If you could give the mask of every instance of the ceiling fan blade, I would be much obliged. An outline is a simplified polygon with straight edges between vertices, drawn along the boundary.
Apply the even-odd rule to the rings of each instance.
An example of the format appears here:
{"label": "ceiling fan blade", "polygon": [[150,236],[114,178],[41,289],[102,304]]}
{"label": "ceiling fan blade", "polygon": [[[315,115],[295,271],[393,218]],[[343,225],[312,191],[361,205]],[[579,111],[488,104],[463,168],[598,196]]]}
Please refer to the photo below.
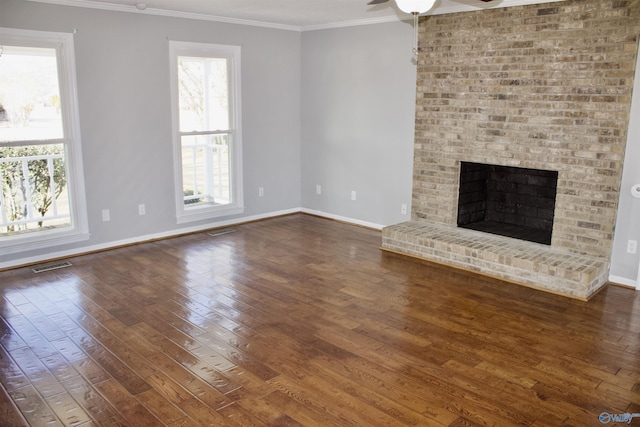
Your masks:
{"label": "ceiling fan blade", "polygon": [[[371,0],[371,1],[366,4],[369,5],[376,5],[385,3],[389,1],[390,0]],[[486,2],[490,2],[494,0],[481,0],[479,1]]]}

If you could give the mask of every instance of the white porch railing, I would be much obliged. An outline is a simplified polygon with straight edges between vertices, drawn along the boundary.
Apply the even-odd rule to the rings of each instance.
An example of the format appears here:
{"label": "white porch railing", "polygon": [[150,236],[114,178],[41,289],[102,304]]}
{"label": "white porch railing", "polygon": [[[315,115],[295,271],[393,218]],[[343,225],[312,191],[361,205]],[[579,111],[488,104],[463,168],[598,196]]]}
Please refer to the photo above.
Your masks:
{"label": "white porch railing", "polygon": [[230,202],[229,181],[229,141],[232,133],[214,133],[216,134],[184,135],[182,145],[183,179],[183,191],[192,190],[193,194],[184,194],[184,204],[192,204],[202,202],[206,203],[225,204]]}
{"label": "white porch railing", "polygon": [[[28,229],[30,225],[54,220],[59,223],[70,223],[70,215],[67,201],[62,202],[56,198],[57,186],[54,177],[54,160],[64,160],[64,154],[55,154],[39,155],[20,157],[10,157],[0,158],[0,182],[1,186],[0,197],[0,232],[5,232],[14,227]],[[51,204],[43,217],[34,204],[34,189],[32,184],[34,180],[32,173],[29,169],[29,162],[45,160],[48,173],[48,181],[49,189],[46,195],[50,198]],[[21,172],[19,178],[9,175],[7,166],[14,162]],[[12,182],[14,189],[20,188],[12,194],[6,193],[9,189],[8,182]]]}

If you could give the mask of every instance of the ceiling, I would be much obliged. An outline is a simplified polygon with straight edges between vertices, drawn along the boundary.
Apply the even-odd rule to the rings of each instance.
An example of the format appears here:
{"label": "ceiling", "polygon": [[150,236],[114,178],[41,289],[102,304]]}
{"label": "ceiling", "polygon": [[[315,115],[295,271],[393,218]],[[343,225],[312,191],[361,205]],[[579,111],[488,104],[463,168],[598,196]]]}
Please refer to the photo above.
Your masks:
{"label": "ceiling", "polygon": [[[302,31],[394,21],[410,17],[398,10],[393,0],[383,4],[374,6],[367,5],[369,0],[28,0],[39,2],[119,11],[235,23]],[[488,4],[478,0],[437,0],[434,7],[426,14],[440,14],[539,3],[546,3],[559,0],[494,0]]]}

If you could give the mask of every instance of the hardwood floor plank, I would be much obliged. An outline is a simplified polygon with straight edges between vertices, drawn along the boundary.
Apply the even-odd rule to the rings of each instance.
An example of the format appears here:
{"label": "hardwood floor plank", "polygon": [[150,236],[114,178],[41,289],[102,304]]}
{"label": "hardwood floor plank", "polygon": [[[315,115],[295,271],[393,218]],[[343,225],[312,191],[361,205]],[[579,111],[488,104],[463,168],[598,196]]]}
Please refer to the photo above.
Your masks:
{"label": "hardwood floor plank", "polygon": [[154,415],[133,395],[118,381],[114,379],[110,379],[94,385],[96,388],[113,407],[117,408],[119,413],[126,421],[132,425],[163,425],[162,421]]}
{"label": "hardwood floor plank", "polygon": [[41,426],[63,426],[63,424],[32,385],[27,386],[11,391],[10,395],[13,400],[30,426],[38,427]]}
{"label": "hardwood floor plank", "polygon": [[20,337],[38,357],[46,357],[55,354],[56,350],[44,336],[22,315],[19,315],[11,317],[11,327]]}
{"label": "hardwood floor plank", "polygon": [[246,426],[260,426],[265,424],[242,407],[235,403],[218,410],[217,412],[222,418],[222,425],[229,426],[245,427]]}
{"label": "hardwood floor plank", "polygon": [[[278,373],[254,357],[242,350],[226,343],[211,334],[207,333],[198,337],[198,341],[207,346],[221,355],[234,364],[234,367],[229,368],[225,372],[232,370],[236,367],[248,372],[264,381],[276,377]],[[198,354],[201,348],[193,353]]]}
{"label": "hardwood floor plank", "polygon": [[0,382],[7,390],[9,392],[29,385],[29,381],[24,373],[6,350],[0,345]]}
{"label": "hardwood floor plank", "polygon": [[52,342],[62,357],[69,362],[76,372],[77,371],[88,383],[95,384],[105,380],[111,378],[107,371],[100,366],[75,344],[69,337]]}
{"label": "hardwood floor plank", "polygon": [[274,386],[275,392],[270,393],[265,399],[269,405],[276,406],[293,419],[305,426],[342,426],[346,423],[316,404],[314,399],[297,390],[289,390],[286,386],[275,383],[276,379],[270,381]]}
{"label": "hardwood floor plank", "polygon": [[123,426],[127,424],[126,420],[120,415],[119,411],[108,402],[97,390],[94,386],[80,377],[75,377],[64,382],[63,385],[67,391],[92,419],[97,425],[110,427]]}
{"label": "hardwood floor plank", "polygon": [[302,427],[303,425],[286,415],[282,415],[269,421],[265,426],[270,427]]}
{"label": "hardwood floor plank", "polygon": [[175,422],[171,424],[168,425],[171,427],[200,427],[203,425],[190,418],[186,418]]}
{"label": "hardwood floor plank", "polygon": [[[269,402],[269,396],[274,392],[270,389],[268,392],[257,396],[245,396],[237,400],[237,404],[242,407],[246,411],[250,413],[256,418],[260,420],[266,420],[263,425],[269,425],[269,422],[278,419],[284,415],[281,406],[273,405]],[[296,422],[298,421],[292,420]]]}
{"label": "hardwood floor plank", "polygon": [[39,309],[32,303],[19,305],[17,308],[24,317],[28,319],[31,324],[42,336],[46,337],[48,341],[59,339],[65,336],[64,332],[58,328],[58,326],[54,323]]}
{"label": "hardwood floor plank", "polygon": [[158,372],[146,378],[147,382],[152,386],[155,391],[163,396],[165,401],[176,405],[192,397],[190,392],[164,373],[162,372]]}
{"label": "hardwood floor plank", "polygon": [[189,398],[179,404],[180,409],[190,416],[188,417],[200,426],[211,426],[224,425],[224,417],[207,405],[202,405],[201,401],[195,398]]}
{"label": "hardwood floor plank", "polygon": [[63,382],[69,379],[74,378],[80,375],[76,369],[70,364],[58,353],[54,354],[55,355],[48,356],[40,360],[55,377],[58,382]]}
{"label": "hardwood floor plank", "polygon": [[234,233],[215,236],[199,233],[72,258],[72,267],[34,275],[28,268],[0,271],[0,418],[0,425],[131,426],[388,426],[512,426],[599,425],[599,413],[640,413],[640,293],[610,285],[588,302],[572,300],[463,271],[379,251],[381,232],[302,214],[239,225]]}
{"label": "hardwood floor plank", "polygon": [[61,421],[65,425],[80,425],[91,421],[90,417],[78,403],[68,394],[68,393],[64,392],[48,398],[45,400],[49,406]]}
{"label": "hardwood floor plank", "polygon": [[19,314],[19,312],[15,306],[11,303],[7,297],[6,292],[0,300],[0,312],[2,317],[6,318],[10,318],[14,316]]}
{"label": "hardwood floor plank", "polygon": [[23,417],[15,403],[0,381],[0,425],[16,427],[23,427],[28,426],[27,420]]}
{"label": "hardwood floor plank", "polygon": [[[281,376],[270,381],[276,388],[308,406],[314,407],[316,411],[322,410],[335,419],[341,425],[385,425],[392,426],[400,424],[395,419],[353,398],[346,400],[341,397],[342,393],[336,390],[325,382],[312,376],[306,376],[302,380],[298,379],[293,380],[285,376]],[[333,399],[338,399],[331,405],[327,405],[329,398],[333,394]],[[360,408],[359,412],[355,407]]]}
{"label": "hardwood floor plank", "polygon": [[181,347],[149,327],[142,322],[134,327],[137,332],[142,335],[150,342],[157,346],[161,351],[177,362],[183,367],[223,395],[235,389],[239,386],[234,384],[222,373],[191,352]]}
{"label": "hardwood floor plank", "polygon": [[46,368],[42,362],[30,348],[15,349],[9,353],[16,364],[21,370],[27,378],[30,384],[45,398],[51,397],[64,391],[64,388],[51,372]]}
{"label": "hardwood floor plank", "polygon": [[424,406],[411,408],[411,403],[404,400],[398,401],[383,388],[377,391],[370,388],[364,388],[358,381],[344,377],[337,372],[320,364],[313,363],[308,366],[308,370],[313,374],[335,385],[357,399],[397,420],[395,421],[407,425],[413,425],[418,426],[422,424],[437,425],[448,425],[455,417],[449,412],[443,409],[437,410],[435,406],[428,406],[426,409]]}
{"label": "hardwood floor plank", "polygon": [[166,401],[162,395],[155,390],[151,389],[142,393],[137,396],[138,400],[142,403],[145,408],[165,424],[170,424],[176,422],[185,418],[187,416],[178,407]]}
{"label": "hardwood floor plank", "polygon": [[67,332],[69,336],[75,344],[88,354],[95,363],[112,377],[117,379],[124,387],[134,395],[147,390],[151,387],[146,383],[141,375],[134,371],[112,353],[96,339],[82,329],[78,329]]}
{"label": "hardwood floor plank", "polygon": [[445,407],[446,402],[450,400],[450,395],[439,389],[428,389],[410,378],[393,373],[380,366],[361,359],[338,360],[328,356],[324,356],[312,359],[311,363],[327,371],[332,371],[344,377],[366,389],[387,397],[407,407],[415,412],[423,414],[432,412],[430,407]]}
{"label": "hardwood floor plank", "polygon": [[24,340],[20,337],[16,331],[14,331],[4,319],[0,317],[0,345],[9,351],[16,349],[23,348],[27,346]]}
{"label": "hardwood floor plank", "polygon": [[[164,374],[174,382],[182,387],[189,392],[189,396],[186,400],[192,397],[196,397],[205,405],[215,410],[223,407],[233,402],[225,395],[186,368],[169,357],[161,353],[158,353],[147,358],[153,363],[161,368]],[[158,388],[155,389],[160,392]]]}

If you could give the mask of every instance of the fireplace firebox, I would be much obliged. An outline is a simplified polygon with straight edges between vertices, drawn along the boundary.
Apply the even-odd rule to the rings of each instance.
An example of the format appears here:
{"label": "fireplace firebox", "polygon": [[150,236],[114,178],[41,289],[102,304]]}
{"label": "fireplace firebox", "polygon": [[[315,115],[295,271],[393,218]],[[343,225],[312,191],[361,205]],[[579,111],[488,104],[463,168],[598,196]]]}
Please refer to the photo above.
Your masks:
{"label": "fireplace firebox", "polygon": [[551,245],[558,175],[557,171],[544,170],[467,162],[461,162],[457,221],[458,227],[476,230],[538,243]]}

